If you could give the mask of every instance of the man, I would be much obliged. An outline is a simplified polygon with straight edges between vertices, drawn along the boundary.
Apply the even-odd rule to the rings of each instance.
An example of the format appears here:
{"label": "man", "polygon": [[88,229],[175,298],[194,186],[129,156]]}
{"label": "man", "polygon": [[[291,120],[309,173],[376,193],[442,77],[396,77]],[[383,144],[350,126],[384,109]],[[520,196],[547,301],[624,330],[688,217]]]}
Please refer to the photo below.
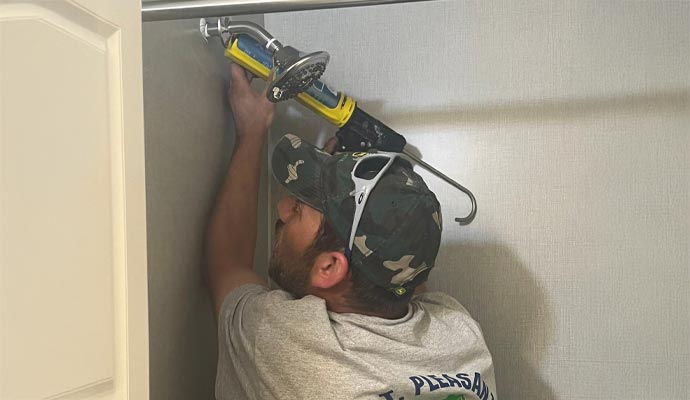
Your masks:
{"label": "man", "polygon": [[252,91],[247,73],[233,63],[229,97],[237,135],[233,157],[210,221],[207,237],[207,275],[218,319],[219,353],[216,387],[217,399],[497,399],[492,361],[478,325],[455,299],[440,293],[420,293],[434,263],[440,243],[442,224],[439,202],[406,160],[389,154],[345,153],[332,155],[317,149],[293,135],[282,137],[272,154],[272,167],[275,177],[293,195],[278,202],[275,243],[268,274],[284,290],[269,290],[265,279],[252,271],[255,242],[260,153],[275,110],[264,94]]}

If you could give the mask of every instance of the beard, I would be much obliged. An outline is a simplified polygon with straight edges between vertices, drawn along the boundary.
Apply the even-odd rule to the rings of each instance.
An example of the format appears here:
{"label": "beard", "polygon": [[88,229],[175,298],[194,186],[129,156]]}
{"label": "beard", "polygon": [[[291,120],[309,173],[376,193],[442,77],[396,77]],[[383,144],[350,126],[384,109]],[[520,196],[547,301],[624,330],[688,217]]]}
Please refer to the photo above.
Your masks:
{"label": "beard", "polygon": [[275,232],[272,255],[270,260],[268,272],[271,279],[284,290],[290,293],[296,298],[301,298],[308,294],[308,289],[310,285],[310,276],[312,260],[307,260],[304,254],[298,252],[286,245],[283,236],[283,231],[284,223],[278,219],[275,226]]}

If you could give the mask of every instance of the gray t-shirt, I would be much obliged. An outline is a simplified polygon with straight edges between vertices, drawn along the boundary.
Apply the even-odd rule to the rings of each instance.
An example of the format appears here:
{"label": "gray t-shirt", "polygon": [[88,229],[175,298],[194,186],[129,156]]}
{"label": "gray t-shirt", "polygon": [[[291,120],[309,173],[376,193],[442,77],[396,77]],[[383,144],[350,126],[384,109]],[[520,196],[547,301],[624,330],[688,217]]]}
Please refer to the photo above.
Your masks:
{"label": "gray t-shirt", "polygon": [[492,400],[497,398],[492,360],[479,326],[456,300],[442,293],[429,293],[413,297],[406,316],[395,320],[350,313],[329,312],[323,299],[311,295],[296,300],[287,292],[269,289],[256,285],[245,285],[230,292],[222,304],[219,319],[219,354],[216,382],[216,399],[221,400],[262,399],[408,399],[463,400],[475,399]]}

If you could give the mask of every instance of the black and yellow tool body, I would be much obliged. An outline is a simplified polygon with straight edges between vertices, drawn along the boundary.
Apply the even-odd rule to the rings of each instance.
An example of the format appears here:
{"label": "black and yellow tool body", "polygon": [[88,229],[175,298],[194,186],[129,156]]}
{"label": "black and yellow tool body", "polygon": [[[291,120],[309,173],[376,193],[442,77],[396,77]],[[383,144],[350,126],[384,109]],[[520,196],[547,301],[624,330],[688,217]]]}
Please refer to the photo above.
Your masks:
{"label": "black and yellow tool body", "polygon": [[[351,152],[366,151],[373,149],[404,154],[448,183],[467,194],[472,203],[472,209],[468,216],[454,219],[461,224],[468,224],[473,220],[476,213],[476,202],[472,192],[422,160],[406,148],[407,143],[404,137],[374,117],[359,108],[355,100],[343,93],[332,90],[320,80],[315,79],[304,83],[305,90],[292,94],[296,100],[339,128],[336,134],[338,141],[338,150]],[[227,44],[224,55],[264,80],[268,80],[272,73],[281,72],[272,53],[267,50],[270,43],[264,46],[249,34],[234,34]],[[272,101],[278,101],[276,96]]]}
{"label": "black and yellow tool body", "polygon": [[[352,115],[357,103],[350,97],[338,92],[333,91],[321,81],[315,80],[311,87],[296,96],[296,100],[338,127],[344,126]],[[235,37],[225,51],[226,56],[264,80],[268,79],[273,68],[273,58],[260,43],[248,35],[242,34]]]}

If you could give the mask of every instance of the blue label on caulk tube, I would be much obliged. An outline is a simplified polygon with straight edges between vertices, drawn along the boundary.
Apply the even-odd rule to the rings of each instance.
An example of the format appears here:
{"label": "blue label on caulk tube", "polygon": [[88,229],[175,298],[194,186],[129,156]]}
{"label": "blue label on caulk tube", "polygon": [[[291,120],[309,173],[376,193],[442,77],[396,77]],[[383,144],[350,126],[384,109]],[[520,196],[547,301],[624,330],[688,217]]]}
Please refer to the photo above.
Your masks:
{"label": "blue label on caulk tube", "polygon": [[273,68],[273,58],[271,54],[269,54],[261,44],[249,35],[242,34],[238,35],[237,44],[238,48],[249,56],[263,65],[270,70]]}
{"label": "blue label on caulk tube", "polygon": [[324,105],[331,109],[336,107],[339,101],[339,97],[337,93],[333,92],[329,87],[319,80],[318,80],[313,83],[313,85],[305,92]]}

